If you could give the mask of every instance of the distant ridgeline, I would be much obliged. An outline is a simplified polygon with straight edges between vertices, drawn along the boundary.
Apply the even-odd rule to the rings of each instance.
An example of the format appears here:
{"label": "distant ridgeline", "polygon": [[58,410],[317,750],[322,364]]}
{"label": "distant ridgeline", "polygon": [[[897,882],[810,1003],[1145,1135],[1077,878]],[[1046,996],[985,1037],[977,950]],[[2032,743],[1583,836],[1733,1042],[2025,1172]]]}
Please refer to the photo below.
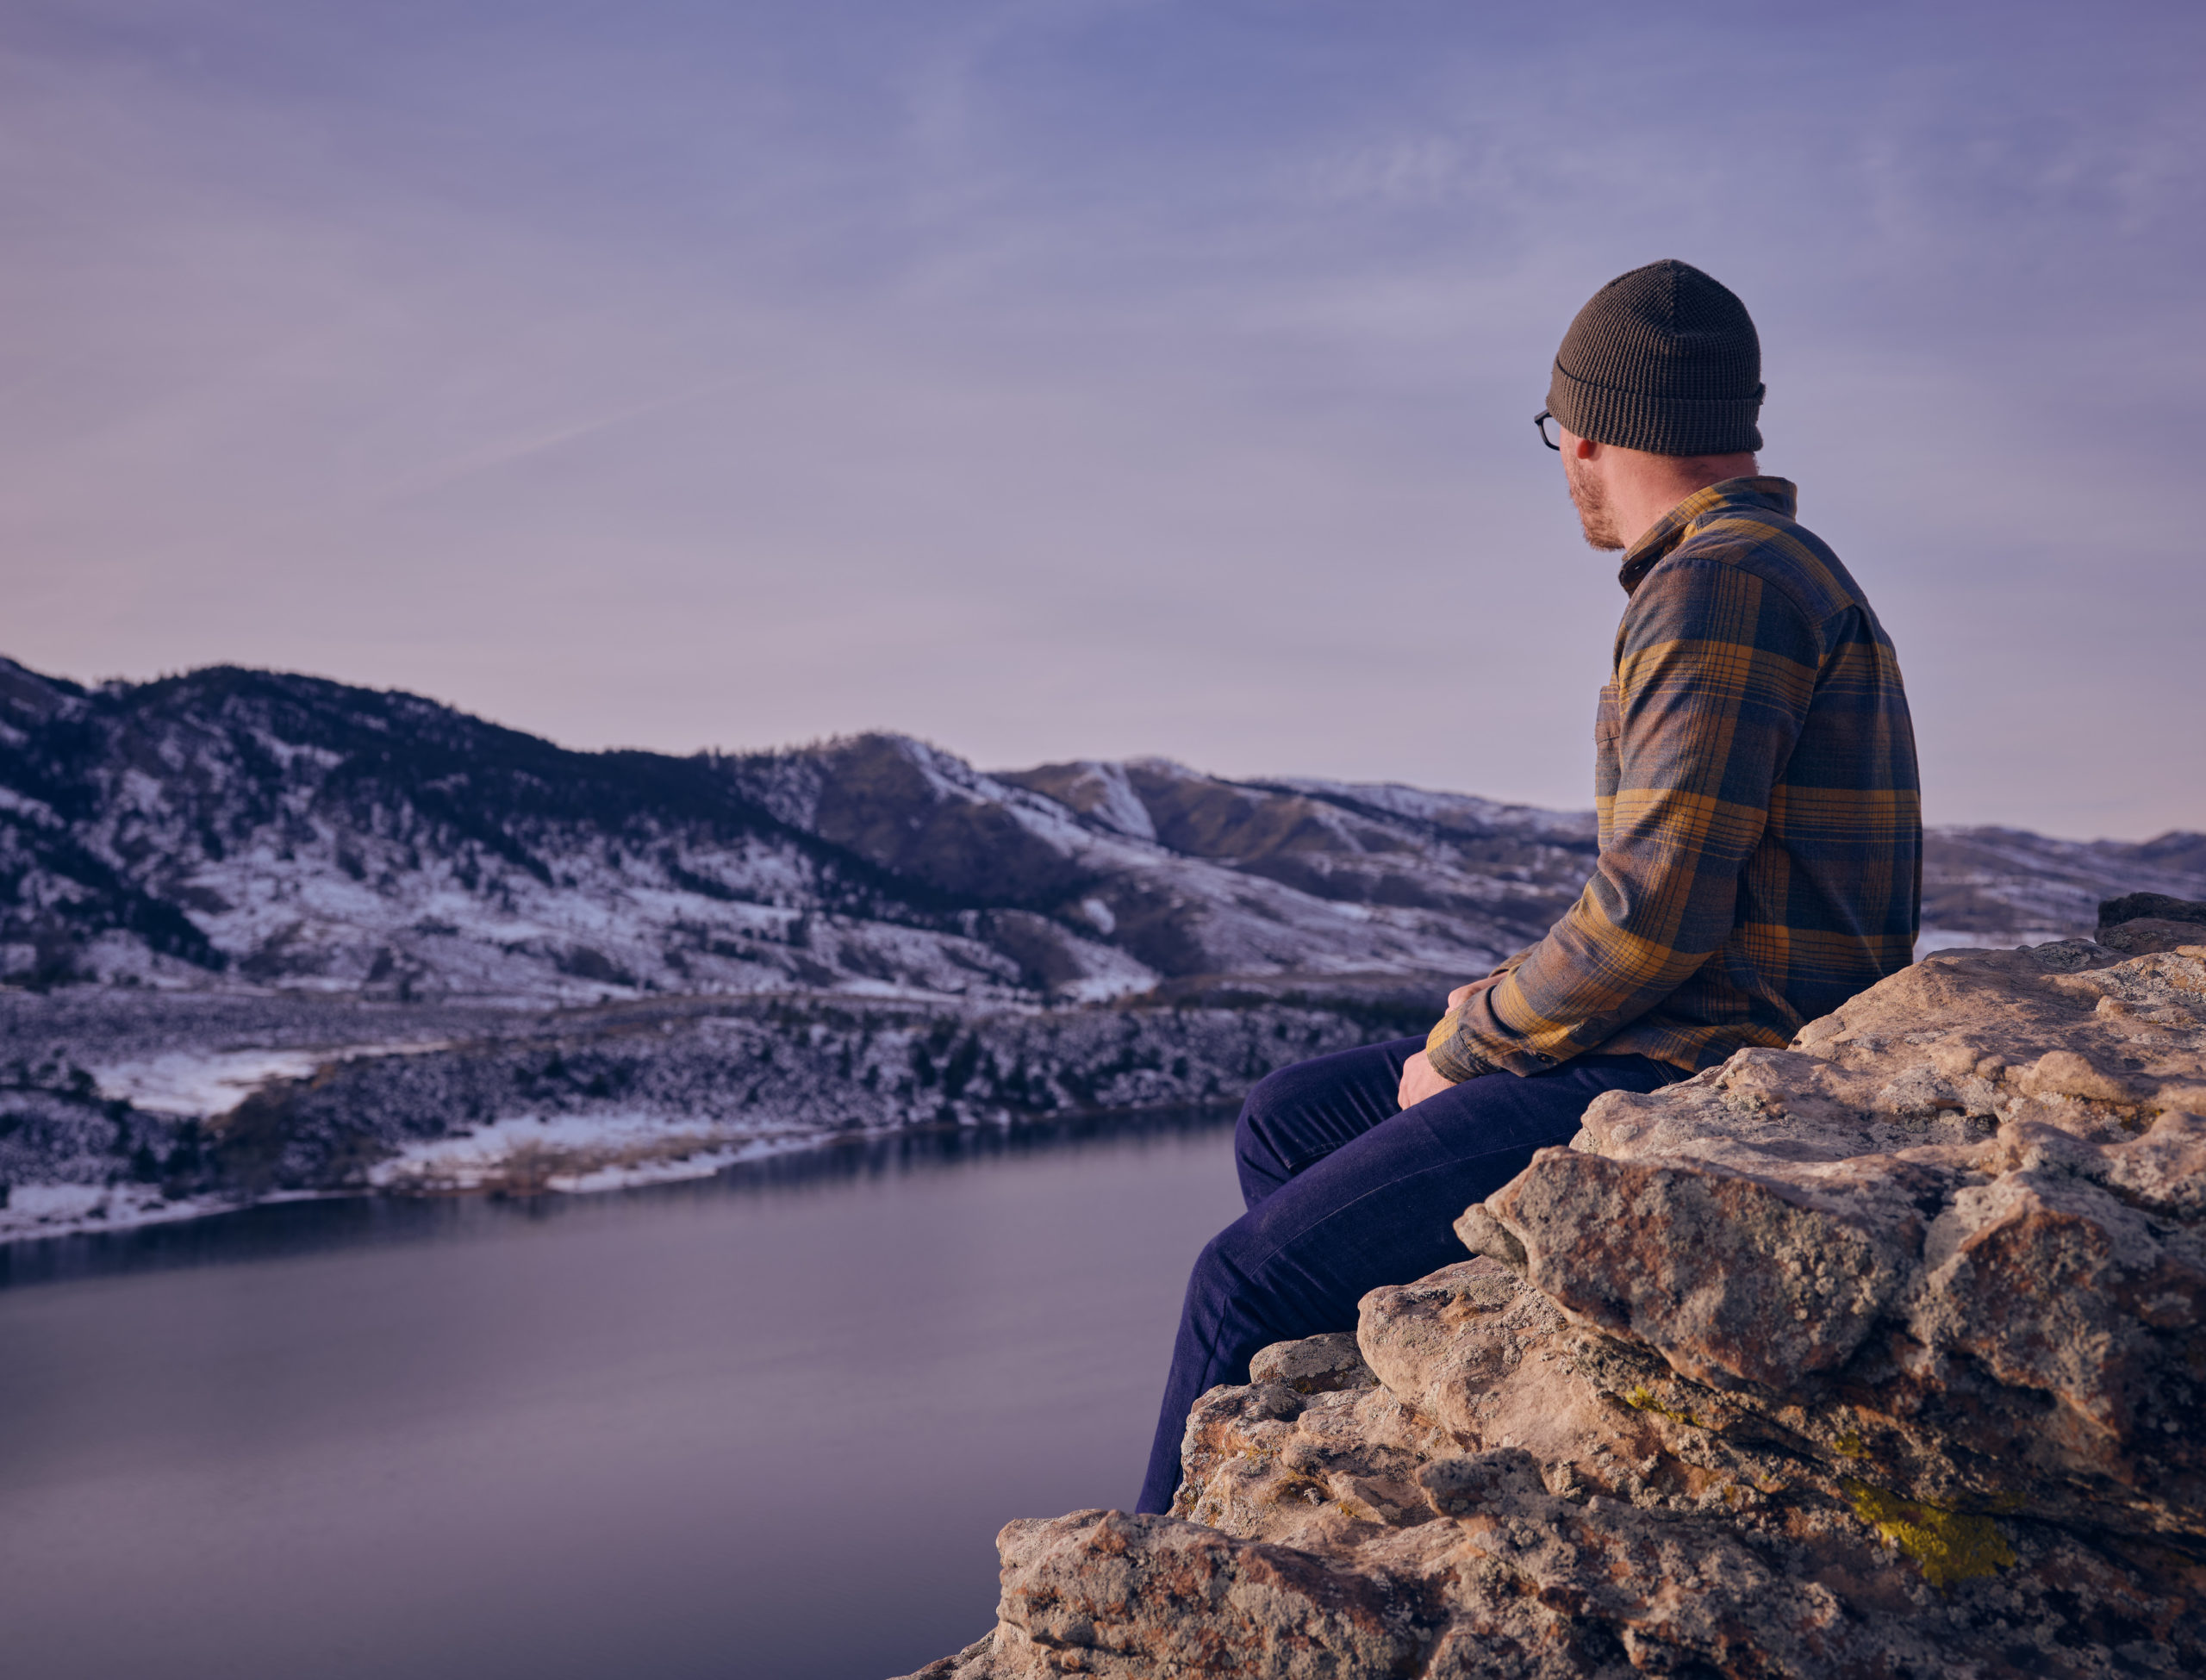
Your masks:
{"label": "distant ridgeline", "polygon": [[0,661],[0,980],[39,986],[73,981],[326,991],[399,999],[469,998],[531,1002],[832,988],[990,999],[1099,999],[1196,980],[1403,980],[1449,986],[1538,936],[1576,893],[1593,855],[1591,818],[1389,786],[1224,781],[1162,760],[1057,765],[993,776],[912,738],[871,734],[794,750],[740,756],[573,752],[415,697],[234,668],[90,690]]}
{"label": "distant ridgeline", "polygon": [[[573,752],[417,697],[231,667],[91,690],[0,660],[0,981],[37,986],[79,981],[319,991],[395,999],[475,999],[534,1003],[828,988],[986,999],[1101,1000],[1175,983],[1451,985],[1539,936],[1575,894],[1592,861],[1592,818],[1392,785],[1223,781],[1162,760],[1069,763],[990,775],[915,739],[880,733],[746,756]],[[2138,889],[2194,899],[2206,893],[2206,835],[2177,833],[2141,843],[2057,842],[2014,830],[1943,831],[1930,846],[1925,930],[1941,940],[2010,943],[2088,930],[2099,898]]]}
{"label": "distant ridgeline", "polygon": [[[414,696],[232,667],[94,689],[0,663],[0,1236],[161,1213],[178,1198],[387,1181],[559,1185],[798,1133],[1231,1099],[1268,1067],[1317,1051],[1424,1029],[1449,988],[1538,937],[1576,895],[1595,857],[1592,818],[1388,784],[1221,780],[1158,758],[988,774],[911,737],[876,733],[751,756],[570,751]],[[2016,944],[2086,932],[2102,898],[2138,892],[2206,899],[2206,835],[2078,843],[1985,828],[1935,834],[1926,873],[1926,944]],[[480,1139],[455,1155],[444,1142],[524,1121],[541,1125],[503,1154]]]}

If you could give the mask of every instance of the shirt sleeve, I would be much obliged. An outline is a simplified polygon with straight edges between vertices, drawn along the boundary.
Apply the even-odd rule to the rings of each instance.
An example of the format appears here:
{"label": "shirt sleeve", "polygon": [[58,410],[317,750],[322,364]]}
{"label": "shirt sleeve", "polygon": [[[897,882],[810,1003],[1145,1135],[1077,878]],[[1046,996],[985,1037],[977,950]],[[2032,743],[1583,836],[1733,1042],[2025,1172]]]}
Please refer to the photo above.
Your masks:
{"label": "shirt sleeve", "polygon": [[1739,874],[1763,837],[1773,790],[1803,726],[1821,657],[1818,627],[1786,593],[1720,556],[1675,556],[1642,582],[1627,611],[1617,644],[1617,772],[1605,845],[1581,897],[1524,960],[1450,1014],[1432,1034],[1431,1062],[1445,1077],[1460,1080],[1492,1067],[1527,1074],[1591,1050],[1664,999],[1718,951],[1736,924]]}

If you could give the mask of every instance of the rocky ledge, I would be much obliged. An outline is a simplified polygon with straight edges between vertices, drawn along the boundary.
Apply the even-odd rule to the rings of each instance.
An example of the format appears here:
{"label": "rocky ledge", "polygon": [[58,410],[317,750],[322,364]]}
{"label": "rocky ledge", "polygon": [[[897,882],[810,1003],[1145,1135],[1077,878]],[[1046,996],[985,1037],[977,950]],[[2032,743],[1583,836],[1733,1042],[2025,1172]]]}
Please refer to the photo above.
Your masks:
{"label": "rocky ledge", "polygon": [[926,1680],[999,1680],[1068,1674],[1138,1677],[2076,1676],[2206,1673],[2206,928],[2165,915],[2122,939],[1937,954],[1809,1025],[1786,1050],[1754,1050],[1660,1093],[1603,1096],[1570,1148],[1553,1148],[1457,1224],[1472,1259],[1363,1299],[1357,1332],[1267,1349],[1249,1386],[1212,1390],[1189,1422],[1181,1488],[1170,1517],[1092,1510],[1002,1530],[1000,1621],[988,1638],[920,1671]]}

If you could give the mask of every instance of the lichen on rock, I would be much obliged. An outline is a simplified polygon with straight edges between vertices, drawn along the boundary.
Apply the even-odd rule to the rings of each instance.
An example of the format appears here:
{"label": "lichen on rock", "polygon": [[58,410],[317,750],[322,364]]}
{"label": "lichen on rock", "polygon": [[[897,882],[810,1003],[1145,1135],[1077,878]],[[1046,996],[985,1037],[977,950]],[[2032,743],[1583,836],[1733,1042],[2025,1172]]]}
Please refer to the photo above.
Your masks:
{"label": "lichen on rock", "polygon": [[1005,1529],[998,1627],[927,1676],[1013,1680],[1050,1674],[1422,1677],[2062,1675],[2206,1671],[2206,942],[2130,953],[2109,939],[1933,955],[1804,1027],[1787,1049],[1752,1050],[1666,1090],[1598,1098],[1571,1148],[1549,1149],[1456,1227],[1474,1258],[1364,1298],[1352,1357],[1342,1335],[1266,1349],[1249,1385],[1212,1390],[1189,1419],[1179,1499],[1167,1518],[1094,1512]]}
{"label": "lichen on rock", "polygon": [[1930,1584],[1942,1589],[1964,1581],[1993,1575],[1999,1569],[2014,1565],[2017,1560],[1997,1522],[1989,1516],[1957,1512],[1903,1499],[1867,1484],[1848,1481],[1841,1484],[1857,1515],[1915,1562]]}

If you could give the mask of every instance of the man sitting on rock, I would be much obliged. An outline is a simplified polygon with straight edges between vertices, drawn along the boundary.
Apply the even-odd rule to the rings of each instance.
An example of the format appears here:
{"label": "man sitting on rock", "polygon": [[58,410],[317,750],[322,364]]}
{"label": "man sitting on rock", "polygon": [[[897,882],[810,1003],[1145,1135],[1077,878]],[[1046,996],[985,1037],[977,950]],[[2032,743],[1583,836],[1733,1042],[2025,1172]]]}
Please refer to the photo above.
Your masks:
{"label": "man sitting on rock", "polygon": [[1464,1258],[1452,1222],[1522,1171],[1539,1147],[1568,1143],[1591,1100],[1607,1090],[1646,1092],[1722,1062],[1743,1046],[1784,1046],[1800,1026],[1910,962],[1919,922],[1921,825],[1911,722],[1892,645],[1859,586],[1828,546],[1794,520],[1795,486],[1759,473],[1760,346],[1754,324],[1736,296],[1690,264],[1662,260],[1613,279],[1578,313],[1557,354],[1539,435],[1561,455],[1568,491],[1592,547],[1624,552],[1619,579],[1629,597],[1595,724],[1598,864],[1580,898],[1539,943],[1455,993],[1430,1035],[1321,1057],[1274,1073],[1252,1090],[1237,1123],[1235,1157],[1248,1212],[1205,1248],[1193,1272],[1139,1511],[1168,1511],[1179,1483],[1181,1437],[1193,1402],[1212,1385],[1247,1382],[1250,1356],[1268,1343],[1355,1328],[1361,1296]]}

